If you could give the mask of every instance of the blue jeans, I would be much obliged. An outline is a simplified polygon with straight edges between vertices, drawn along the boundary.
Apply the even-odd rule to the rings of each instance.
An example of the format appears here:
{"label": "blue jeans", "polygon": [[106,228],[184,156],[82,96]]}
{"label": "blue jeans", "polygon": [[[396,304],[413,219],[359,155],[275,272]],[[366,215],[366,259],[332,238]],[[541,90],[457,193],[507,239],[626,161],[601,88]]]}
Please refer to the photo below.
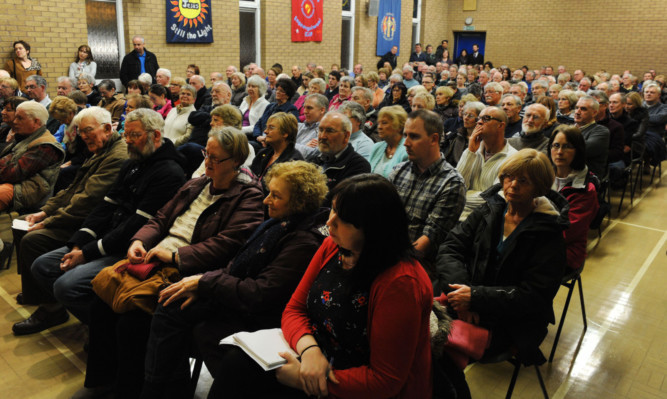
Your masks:
{"label": "blue jeans", "polygon": [[95,294],[92,288],[91,281],[104,267],[112,265],[123,258],[118,256],[107,256],[77,266],[69,271],[63,272],[60,268],[61,258],[71,250],[65,246],[44,254],[37,258],[31,266],[31,271],[35,279],[41,287],[63,305],[76,317],[84,323],[88,324],[90,307]]}

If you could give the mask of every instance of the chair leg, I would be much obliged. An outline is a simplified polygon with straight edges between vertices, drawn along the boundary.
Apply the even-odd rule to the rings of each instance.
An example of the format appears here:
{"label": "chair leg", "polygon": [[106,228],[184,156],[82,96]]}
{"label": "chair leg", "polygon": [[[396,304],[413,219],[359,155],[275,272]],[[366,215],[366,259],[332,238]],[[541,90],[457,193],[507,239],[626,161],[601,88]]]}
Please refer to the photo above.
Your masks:
{"label": "chair leg", "polygon": [[569,288],[568,293],[561,317],[552,348],[549,358],[549,362],[552,362],[559,340],[562,330],[569,305],[573,291],[574,287],[574,281],[570,281],[566,286]]}
{"label": "chair leg", "polygon": [[641,194],[641,189],[642,169],[642,164],[640,163],[638,167],[637,173],[635,179],[634,185],[631,189],[631,205],[637,188],[638,183],[640,187],[640,192]]}
{"label": "chair leg", "polygon": [[626,182],[626,185],[624,185],[618,208],[617,213],[620,214],[622,207],[622,206],[628,183],[632,186],[632,174],[630,171],[629,178],[629,182]]}
{"label": "chair leg", "polygon": [[535,368],[536,372],[540,385],[541,389],[545,399],[549,399],[548,393],[547,393],[546,389],[540,370],[538,365],[535,365]]}
{"label": "chair leg", "polygon": [[191,390],[190,388],[191,396],[189,397],[194,397],[196,390],[203,363],[203,360],[199,358],[196,358],[191,378]]}
{"label": "chair leg", "polygon": [[506,395],[506,399],[510,399],[512,395],[514,387],[518,377],[520,371],[521,365],[521,363],[517,358],[510,362],[515,366],[508,390]]}
{"label": "chair leg", "polygon": [[584,333],[587,329],[587,320],[585,307],[584,300],[581,276],[578,276],[577,280],[579,289],[579,293],[581,306],[583,320],[584,326]]}

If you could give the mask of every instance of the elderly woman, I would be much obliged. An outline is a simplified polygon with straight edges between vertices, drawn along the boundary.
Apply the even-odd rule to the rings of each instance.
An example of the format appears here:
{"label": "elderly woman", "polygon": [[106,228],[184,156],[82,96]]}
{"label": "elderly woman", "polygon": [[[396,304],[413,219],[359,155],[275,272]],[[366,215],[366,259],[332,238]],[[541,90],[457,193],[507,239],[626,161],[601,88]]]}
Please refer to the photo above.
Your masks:
{"label": "elderly woman", "polygon": [[403,130],[407,117],[407,112],[400,106],[396,105],[382,108],[378,114],[377,125],[377,133],[382,141],[375,143],[371,152],[369,163],[370,163],[372,172],[388,177],[394,166],[409,159],[405,148],[403,144],[405,140],[403,134]]}
{"label": "elderly woman", "polygon": [[174,107],[180,104],[180,92],[182,87],[187,83],[185,79],[181,77],[174,77],[170,80],[168,90],[169,88],[169,96],[171,100]]}
{"label": "elderly woman", "polygon": [[236,72],[232,74],[230,79],[231,81],[232,97],[230,102],[235,106],[239,107],[242,103],[246,95],[246,78],[244,74],[240,72]]}
{"label": "elderly woman", "polygon": [[[219,132],[212,133],[206,145],[206,175],[189,181],[176,194],[153,218],[133,236],[127,255],[129,262],[134,264],[155,262],[176,267],[183,278],[216,269],[222,264],[228,263],[263,220],[261,188],[254,179],[240,168],[248,153],[247,139],[232,128],[226,128]],[[118,315],[105,303],[98,299],[93,305],[90,321],[90,345],[84,391],[99,391],[114,384],[117,397],[136,397],[141,390],[144,376],[143,370],[145,350],[150,329],[151,315],[141,310],[133,310]]]}
{"label": "elderly woman", "polygon": [[79,75],[77,79],[77,86],[80,91],[84,93],[87,97],[87,104],[91,106],[95,106],[101,101],[101,97],[98,90],[95,87],[95,78],[88,74],[84,73]]}
{"label": "elderly woman", "polygon": [[4,100],[4,106],[1,111],[2,121],[2,126],[0,126],[0,148],[4,148],[7,142],[12,141],[14,137],[13,129],[16,111],[17,106],[23,102],[28,100],[22,97],[16,97],[9,97]]}
{"label": "elderly woman", "polygon": [[444,124],[447,119],[455,117],[458,113],[458,101],[451,101],[454,94],[454,91],[450,88],[446,86],[439,86],[436,90],[436,94],[435,99],[436,105],[433,111],[439,114]]}
{"label": "elderly woman", "polygon": [[296,118],[298,118],[298,112],[295,106],[289,101],[296,92],[296,84],[289,78],[283,78],[277,80],[276,84],[275,95],[276,102],[269,104],[265,109],[263,114],[254,126],[251,138],[257,141],[252,144],[254,145],[263,141],[263,137],[262,137],[267,125],[268,118],[272,115],[279,112],[291,113]]}
{"label": "elderly woman", "polygon": [[302,154],[295,148],[295,144],[298,127],[298,123],[296,119],[293,115],[282,112],[278,112],[270,116],[267,122],[265,132],[264,141],[266,148],[258,152],[250,168],[253,173],[262,181],[264,191],[267,192],[267,185],[263,178],[273,165],[294,160],[303,160]]}
{"label": "elderly woman", "polygon": [[116,86],[113,80],[106,79],[101,81],[98,86],[101,97],[101,101],[97,105],[105,109],[111,113],[113,123],[118,123],[122,115],[125,107],[125,99],[122,93],[116,93]]}
{"label": "elderly woman", "polygon": [[552,301],[559,288],[566,263],[563,229],[567,224],[567,212],[566,205],[560,213],[544,195],[550,193],[554,178],[554,170],[546,155],[533,149],[523,149],[507,158],[501,167],[498,176],[500,182],[481,194],[486,203],[473,211],[467,219],[453,229],[439,249],[436,267],[439,288],[447,294],[449,310],[455,317],[491,330],[491,343],[484,356],[490,356],[507,351],[511,347],[518,351],[517,355],[524,364],[542,364],[545,360],[538,347],[547,333],[547,325],[554,320]]}
{"label": "elderly woman", "polygon": [[42,75],[42,68],[39,62],[30,56],[31,46],[26,42],[22,40],[18,40],[12,44],[14,56],[4,64],[3,69],[9,73],[12,78],[16,79],[20,88],[25,87],[25,80],[28,76],[35,75]]}
{"label": "elderly woman", "polygon": [[65,132],[67,128],[71,123],[78,110],[75,102],[67,97],[63,96],[56,96],[53,100],[48,110],[50,116],[60,122],[60,126],[54,135],[59,144],[60,142],[65,150],[66,146],[63,142],[65,138]]}
{"label": "elderly woman", "polygon": [[411,109],[411,108],[407,98],[407,92],[408,90],[404,83],[400,82],[397,82],[392,85],[384,99],[378,108],[381,109],[387,106],[392,106],[396,105],[401,107],[408,113]]}
{"label": "elderly woman", "polygon": [[196,89],[190,85],[186,84],[181,88],[179,98],[180,104],[169,112],[165,121],[165,128],[164,137],[168,138],[176,143],[178,139],[186,135],[186,131],[188,127],[188,116],[195,111],[194,105],[196,98]]}
{"label": "elderly woman", "polygon": [[323,79],[317,78],[309,80],[308,86],[308,90],[304,92],[294,104],[297,109],[299,113],[299,122],[305,122],[304,106],[306,98],[311,94],[324,94],[326,89],[326,85]]}
{"label": "elderly woman", "polygon": [[624,108],[629,118],[631,118],[632,122],[626,132],[631,140],[630,142],[635,153],[640,154],[644,151],[646,131],[648,127],[649,114],[647,108],[643,108],[643,100],[641,95],[635,91],[626,95]]}
{"label": "elderly woman", "polygon": [[275,67],[273,67],[268,70],[266,75],[267,77],[267,90],[265,95],[265,99],[270,100],[276,88],[276,83],[278,79],[278,75],[281,73],[279,69]]}
{"label": "elderly woman", "polygon": [[567,264],[570,269],[577,269],[583,265],[586,255],[587,236],[590,224],[597,213],[599,208],[596,190],[585,162],[585,141],[578,127],[564,125],[556,129],[549,143],[549,156],[555,170],[555,179],[552,189],[558,192],[566,198],[569,204],[569,210],[568,214],[570,225],[568,229],[563,232],[567,251]]}
{"label": "elderly woman", "polygon": [[70,64],[68,76],[74,80],[83,73],[85,73],[95,77],[97,65],[94,59],[91,48],[87,45],[81,45],[78,49],[75,58],[74,62]]}
{"label": "elderly woman", "polygon": [[414,111],[420,109],[434,110],[435,105],[435,98],[429,93],[425,91],[421,91],[416,93],[411,102],[411,110]]}
{"label": "elderly woman", "polygon": [[573,90],[561,90],[558,95],[557,107],[558,107],[556,116],[559,123],[564,124],[574,124],[574,110],[575,106],[578,101],[578,97]]}
{"label": "elderly woman", "polygon": [[167,98],[167,89],[163,86],[159,84],[155,84],[150,87],[148,94],[153,104],[153,109],[161,115],[165,119],[173,107],[171,100]]}
{"label": "elderly woman", "polygon": [[432,287],[426,272],[415,258],[408,234],[407,219],[402,201],[392,184],[380,176],[364,174],[346,179],[334,188],[333,205],[327,224],[331,233],[313,258],[304,276],[286,307],[282,317],[282,331],[289,345],[299,354],[298,358],[286,353],[281,354],[288,362],[274,373],[266,373],[238,348],[230,347],[222,362],[222,367],[214,374],[215,382],[211,392],[211,397],[277,397],[304,398],[308,396],[339,398],[364,397],[427,398],[432,396],[429,319],[432,303]]}
{"label": "elderly woman", "polygon": [[353,101],[347,101],[339,107],[339,112],[343,113],[349,118],[352,125],[352,132],[350,136],[349,143],[359,155],[363,156],[366,160],[370,160],[370,155],[374,144],[373,140],[363,132],[363,127],[366,120],[366,114],[363,106]]}
{"label": "elderly woman", "polygon": [[468,147],[470,137],[477,124],[479,115],[485,107],[483,103],[474,101],[465,103],[463,110],[463,126],[459,128],[454,132],[450,132],[446,133],[441,144],[441,151],[444,155],[447,162],[456,167],[464,150]]}
{"label": "elderly woman", "polygon": [[247,95],[244,99],[239,108],[243,116],[242,131],[251,137],[255,125],[263,115],[265,110],[269,103],[264,97],[267,89],[266,81],[257,75],[252,75],[247,81],[246,87]]}
{"label": "elderly woman", "polygon": [[[195,343],[212,375],[217,376],[230,347],[218,345],[220,339],[236,332],[279,327],[282,311],[323,239],[319,228],[326,222],[327,212],[319,208],[327,192],[326,179],[319,167],[303,161],[293,161],[274,166],[266,177],[270,191],[264,202],[268,206],[270,218],[257,228],[232,261],[221,269],[186,278],[162,291],[160,301],[153,320],[146,359],[146,377],[142,398],[163,398],[168,391],[172,397],[186,397],[190,386],[188,360],[193,334]],[[213,391],[226,390],[226,377],[214,381]]]}
{"label": "elderly woman", "polygon": [[363,74],[357,74],[354,78],[354,86],[363,87],[369,87],[368,85],[368,81],[367,77]]}
{"label": "elderly woman", "polygon": [[560,92],[564,88],[559,84],[553,84],[549,87],[548,94],[554,101],[558,101]]}
{"label": "elderly woman", "polygon": [[337,110],[344,101],[349,101],[351,94],[351,89],[355,84],[354,79],[349,76],[343,76],[340,80],[339,86],[339,90],[338,94],[334,95],[330,102],[329,111],[333,111]]}
{"label": "elderly woman", "polygon": [[368,88],[372,91],[373,95],[372,106],[377,109],[380,104],[384,98],[385,94],[383,89],[379,86],[380,80],[380,76],[375,72],[371,71],[365,74],[365,78],[367,79],[368,84]]}
{"label": "elderly woman", "polygon": [[545,106],[549,111],[549,118],[546,122],[546,124],[542,127],[542,131],[545,137],[550,138],[555,130],[560,124],[557,120],[557,108],[556,103],[551,97],[547,96],[542,96],[535,101],[536,104],[540,104]]}

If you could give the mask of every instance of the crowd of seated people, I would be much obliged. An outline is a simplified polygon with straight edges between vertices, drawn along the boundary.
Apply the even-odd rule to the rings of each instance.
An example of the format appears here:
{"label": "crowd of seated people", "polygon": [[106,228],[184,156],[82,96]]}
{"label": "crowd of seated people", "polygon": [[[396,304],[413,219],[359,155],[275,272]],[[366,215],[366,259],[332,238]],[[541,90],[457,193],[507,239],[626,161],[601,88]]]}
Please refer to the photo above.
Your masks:
{"label": "crowd of seated people", "polygon": [[[291,67],[291,78],[278,63],[265,70],[254,64],[212,73],[210,89],[194,63],[187,66],[185,79],[157,66],[134,77],[124,71],[125,95],[110,78],[96,83],[91,48],[81,45],[67,75],[58,80],[58,95],[51,101],[41,71],[18,78],[0,70],[0,210],[17,211],[30,224],[26,236],[15,238],[22,286],[17,303],[39,306],[30,317],[13,325],[15,336],[32,334],[65,323],[71,314],[90,328],[86,382],[76,397],[188,397],[189,356],[201,357],[215,379],[209,397],[256,397],[270,392],[276,397],[369,397],[379,394],[400,398],[429,397],[433,389],[429,321],[433,297],[446,295],[448,316],[492,331],[487,356],[513,347],[525,363],[542,364],[539,346],[553,317],[552,302],[563,275],[584,265],[588,229],[599,208],[599,182],[608,176],[614,185],[624,185],[624,168],[639,157],[650,167],[667,158],[664,139],[667,116],[665,77],[648,71],[641,82],[627,70],[618,75],[559,69],[495,68],[475,49],[452,63],[444,41],[437,51],[416,49],[408,64],[396,65],[395,53],[387,52],[376,73],[356,64],[352,73],[333,65],[328,75],[316,63]],[[105,295],[93,289],[97,274],[118,262],[176,268],[175,282],[133,310],[119,312]],[[298,358],[283,353],[287,363],[276,372],[264,372],[238,348],[218,346],[218,340],[236,332],[279,327]],[[17,41],[17,61],[29,66],[29,44]]]}

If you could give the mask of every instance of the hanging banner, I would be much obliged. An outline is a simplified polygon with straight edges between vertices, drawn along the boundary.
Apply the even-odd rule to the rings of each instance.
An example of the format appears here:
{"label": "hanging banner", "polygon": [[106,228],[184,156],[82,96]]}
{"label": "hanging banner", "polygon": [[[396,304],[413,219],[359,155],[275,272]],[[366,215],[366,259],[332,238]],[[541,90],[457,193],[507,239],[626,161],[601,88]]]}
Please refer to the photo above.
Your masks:
{"label": "hanging banner", "polygon": [[401,10],[401,0],[380,0],[377,27],[377,44],[376,55],[382,56],[391,50],[394,45],[400,48],[400,32]]}
{"label": "hanging banner", "polygon": [[293,42],[315,41],[322,42],[323,12],[323,0],[292,0],[292,10],[291,37]]}
{"label": "hanging banner", "polygon": [[166,33],[167,43],[213,43],[213,38],[212,25],[211,0],[166,0]]}

